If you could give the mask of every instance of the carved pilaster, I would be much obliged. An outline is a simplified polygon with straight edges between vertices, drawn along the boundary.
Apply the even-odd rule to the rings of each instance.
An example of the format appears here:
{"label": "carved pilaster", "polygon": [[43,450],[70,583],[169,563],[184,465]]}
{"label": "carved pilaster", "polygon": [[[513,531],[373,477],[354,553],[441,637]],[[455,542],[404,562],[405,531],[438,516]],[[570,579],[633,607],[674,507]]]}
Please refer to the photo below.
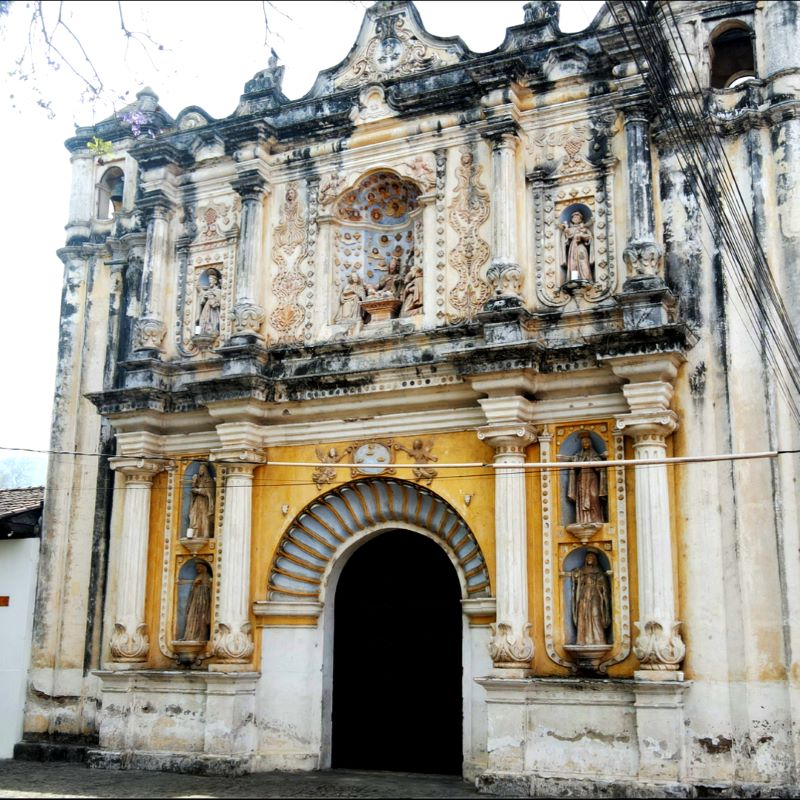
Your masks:
{"label": "carved pilaster", "polygon": [[514,126],[510,124],[487,135],[492,145],[493,178],[492,183],[492,238],[493,257],[486,275],[492,289],[492,297],[486,304],[490,308],[499,300],[503,300],[503,307],[508,306],[510,300],[522,301],[523,274],[516,260],[518,245],[517,241],[515,168],[516,152],[519,140]]}
{"label": "carved pilaster", "polygon": [[150,504],[152,483],[156,474],[169,466],[164,461],[139,458],[113,458],[110,463],[112,468],[125,476],[123,521],[119,562],[120,566],[116,588],[116,617],[110,643],[113,661],[140,664],[147,661],[150,643],[149,634],[145,620],[145,601],[147,570],[147,547],[149,532]]}
{"label": "carved pilaster", "polygon": [[161,350],[166,331],[161,305],[165,296],[164,274],[168,248],[169,217],[173,205],[163,193],[154,192],[139,204],[147,219],[147,231],[140,291],[142,314],[135,324],[134,335],[134,351],[143,351],[148,355],[157,355]]}
{"label": "carved pilaster", "polygon": [[264,309],[256,302],[257,290],[257,272],[261,254],[263,211],[263,198],[268,189],[265,179],[256,168],[241,173],[237,179],[232,182],[232,186],[242,199],[242,205],[240,235],[236,266],[236,292],[234,310],[234,342],[238,339],[243,343],[262,340],[261,330],[265,317]]}
{"label": "carved pilaster", "polygon": [[524,466],[526,447],[535,440],[534,430],[528,425],[489,426],[478,431],[478,437],[495,448],[495,512],[497,567],[496,593],[497,597],[497,623],[492,626],[492,639],[489,646],[491,658],[496,668],[529,670],[535,647],[529,634],[530,628],[528,602],[526,493]]}
{"label": "carved pilaster", "polygon": [[626,110],[624,122],[627,150],[628,202],[628,240],[622,256],[627,268],[627,279],[624,287],[625,291],[635,291],[642,288],[654,288],[663,285],[663,249],[655,240],[655,220],[653,206],[653,184],[649,140],[649,122],[646,108],[634,107]]}

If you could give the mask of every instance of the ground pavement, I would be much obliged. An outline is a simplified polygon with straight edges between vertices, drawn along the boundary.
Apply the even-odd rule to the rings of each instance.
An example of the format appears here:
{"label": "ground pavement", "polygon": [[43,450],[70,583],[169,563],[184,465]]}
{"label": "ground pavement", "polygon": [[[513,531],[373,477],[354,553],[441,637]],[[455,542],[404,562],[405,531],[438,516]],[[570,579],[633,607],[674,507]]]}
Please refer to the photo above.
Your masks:
{"label": "ground pavement", "polygon": [[297,773],[257,773],[234,778],[193,776],[172,773],[91,769],[79,764],[0,760],[0,797],[45,798],[63,797],[80,798],[289,798],[300,797],[323,798],[474,798],[479,796],[474,787],[457,777],[388,772],[367,772],[344,770]]}

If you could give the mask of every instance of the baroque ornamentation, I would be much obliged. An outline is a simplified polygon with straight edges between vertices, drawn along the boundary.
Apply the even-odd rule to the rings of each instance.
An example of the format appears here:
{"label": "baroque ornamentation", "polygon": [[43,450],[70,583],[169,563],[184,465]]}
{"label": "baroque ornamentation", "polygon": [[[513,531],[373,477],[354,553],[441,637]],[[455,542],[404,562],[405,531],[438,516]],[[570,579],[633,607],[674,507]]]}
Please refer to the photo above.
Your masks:
{"label": "baroque ornamentation", "polygon": [[458,281],[451,291],[449,299],[452,308],[451,321],[456,322],[472,319],[481,311],[491,292],[489,285],[480,275],[480,271],[490,256],[489,244],[479,235],[480,227],[488,220],[490,211],[489,194],[480,179],[482,167],[475,163],[474,153],[466,146],[461,148],[459,165],[456,169],[457,182],[449,215],[450,223],[458,237],[457,243],[450,253],[449,262],[458,275]]}
{"label": "baroque ornamentation", "polygon": [[154,318],[144,318],[137,320],[135,327],[135,350],[160,350],[166,333],[166,326],[161,320]]}
{"label": "baroque ornamentation", "polygon": [[436,224],[436,242],[435,246],[436,264],[436,317],[439,322],[444,322],[446,315],[445,307],[446,303],[446,238],[445,193],[447,154],[447,149],[441,148],[435,151],[436,169],[435,200]]}
{"label": "baroque ornamentation", "polygon": [[248,335],[246,334],[258,335],[265,318],[264,310],[258,305],[254,303],[240,303],[235,306],[233,311],[235,332],[238,335]]}
{"label": "baroque ornamentation", "polygon": [[492,638],[489,644],[489,650],[492,661],[495,666],[517,668],[529,668],[534,652],[534,647],[529,632],[532,626],[529,622],[525,624],[520,634],[515,634],[511,625],[503,622],[499,622],[491,625]]}
{"label": "baroque ornamentation", "polygon": [[276,298],[276,305],[270,315],[270,324],[277,333],[277,342],[292,342],[302,338],[301,326],[305,319],[305,310],[300,302],[300,296],[306,285],[306,280],[301,270],[308,253],[308,230],[296,183],[290,183],[286,188],[284,200],[280,210],[279,224],[275,228],[274,235],[273,256],[278,270],[272,282],[273,293]]}
{"label": "baroque ornamentation", "polygon": [[523,275],[520,266],[514,263],[505,264],[493,263],[487,270],[487,278],[492,289],[493,297],[498,298],[513,298],[522,299]]}
{"label": "baroque ornamentation", "polygon": [[213,652],[218,659],[228,662],[247,662],[254,651],[254,644],[252,639],[251,624],[246,622],[237,630],[232,629],[229,625],[219,622],[216,627],[213,643]]}
{"label": "baroque ornamentation", "polygon": [[332,483],[337,480],[337,470],[331,466],[325,466],[339,463],[350,451],[350,447],[340,454],[336,448],[332,447],[325,450],[319,447],[315,448],[317,456],[322,463],[322,466],[316,468],[312,474],[312,479],[319,490],[324,485]]}
{"label": "baroque ornamentation", "polygon": [[438,458],[432,454],[433,442],[429,440],[425,441],[418,439],[414,439],[411,449],[401,444],[394,444],[394,449],[404,452],[412,458],[418,466],[413,468],[412,471],[416,481],[423,483],[429,486],[438,474],[437,470],[425,465],[438,461]]}
{"label": "baroque ornamentation", "polygon": [[678,670],[685,655],[686,649],[680,634],[681,621],[672,622],[669,633],[665,631],[662,625],[658,621],[651,620],[644,623],[636,622],[639,633],[634,644],[634,652],[643,670]]}
{"label": "baroque ornamentation", "polygon": [[197,231],[197,239],[202,242],[215,241],[237,236],[241,209],[241,198],[235,194],[231,203],[208,201],[199,205],[194,213],[194,225]]}
{"label": "baroque ornamentation", "polygon": [[140,662],[146,660],[150,643],[146,624],[142,623],[138,625],[134,631],[129,631],[125,625],[119,622],[114,624],[114,631],[111,638],[110,645],[111,653],[115,660],[126,662]]}
{"label": "baroque ornamentation", "polygon": [[375,33],[367,42],[362,52],[348,67],[343,73],[334,79],[334,87],[339,90],[379,82],[389,77],[401,77],[449,63],[455,59],[455,55],[444,51],[436,52],[418,38],[414,32],[407,27],[407,15],[403,12],[377,17],[375,24]]}
{"label": "baroque ornamentation", "polygon": [[655,242],[651,241],[644,242],[630,242],[623,251],[622,257],[627,269],[627,275],[628,279],[634,278],[653,277],[659,278],[663,277],[663,248]]}

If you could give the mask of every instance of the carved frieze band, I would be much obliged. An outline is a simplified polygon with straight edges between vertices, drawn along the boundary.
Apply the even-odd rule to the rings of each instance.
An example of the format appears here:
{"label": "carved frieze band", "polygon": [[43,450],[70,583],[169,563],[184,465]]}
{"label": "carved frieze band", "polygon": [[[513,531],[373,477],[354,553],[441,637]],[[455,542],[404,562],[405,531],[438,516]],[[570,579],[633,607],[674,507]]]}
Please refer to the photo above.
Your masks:
{"label": "carved frieze band", "polygon": [[436,276],[436,317],[439,322],[444,322],[446,318],[446,240],[445,193],[447,158],[447,149],[441,148],[435,151],[436,166],[435,189],[436,235]]}

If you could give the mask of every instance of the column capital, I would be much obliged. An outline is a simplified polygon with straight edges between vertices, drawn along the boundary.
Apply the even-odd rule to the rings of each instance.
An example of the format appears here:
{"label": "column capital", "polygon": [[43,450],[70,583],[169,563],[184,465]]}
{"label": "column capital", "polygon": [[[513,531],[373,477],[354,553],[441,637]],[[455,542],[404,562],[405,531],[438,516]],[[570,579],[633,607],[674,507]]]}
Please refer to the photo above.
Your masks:
{"label": "column capital", "polygon": [[668,409],[655,409],[638,411],[616,417],[615,430],[627,436],[633,437],[638,442],[643,439],[648,439],[652,444],[657,442],[651,437],[657,437],[662,441],[678,428],[678,417],[676,413]]}
{"label": "column capital", "polygon": [[538,429],[534,426],[526,424],[490,425],[477,430],[478,439],[485,441],[495,449],[496,455],[517,454],[524,454],[526,446],[536,441]]}
{"label": "column capital", "polygon": [[250,200],[260,200],[262,196],[270,191],[270,188],[266,176],[258,168],[249,168],[239,172],[236,178],[231,181],[231,185],[236,192],[241,196],[243,201]]}
{"label": "column capital", "polygon": [[109,465],[111,469],[125,475],[129,482],[151,483],[157,473],[163,471],[175,469],[175,462],[169,459],[156,457],[113,457],[109,459]]}
{"label": "column capital", "polygon": [[505,150],[515,150],[519,142],[519,135],[518,137],[519,125],[514,119],[504,119],[496,122],[486,129],[482,134],[485,139],[490,143],[494,151]]}

